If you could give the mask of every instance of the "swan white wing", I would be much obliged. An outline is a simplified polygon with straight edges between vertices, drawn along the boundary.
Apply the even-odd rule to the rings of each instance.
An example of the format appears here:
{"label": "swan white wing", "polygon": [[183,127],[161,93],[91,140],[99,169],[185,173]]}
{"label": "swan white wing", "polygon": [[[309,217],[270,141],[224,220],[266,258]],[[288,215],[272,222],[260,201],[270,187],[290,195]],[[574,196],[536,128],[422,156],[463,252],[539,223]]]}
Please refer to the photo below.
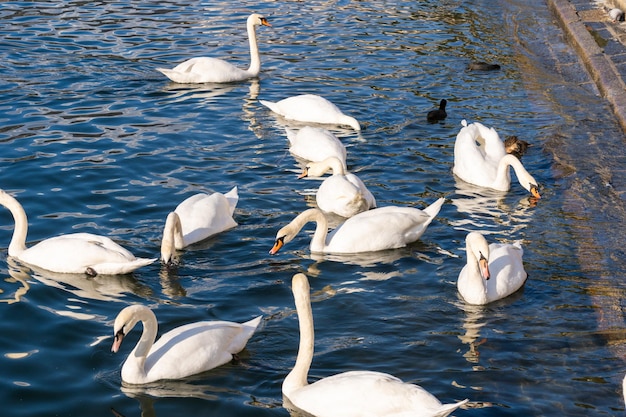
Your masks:
{"label": "swan white wing", "polygon": [[[432,416],[443,407],[440,401],[434,396],[419,386],[402,382],[400,379],[387,374],[369,371],[351,371],[324,378],[304,387],[298,389],[287,396],[294,406],[317,417],[354,416],[366,417],[393,416]],[[454,409],[461,405],[460,402]]]}
{"label": "swan white wing", "polygon": [[355,215],[370,208],[369,201],[365,198],[362,190],[344,175],[332,175],[324,180],[318,189],[316,196],[316,201],[320,209],[326,212],[334,213],[347,218]]}
{"label": "swan white wing", "polygon": [[174,82],[183,83],[223,83],[241,81],[254,77],[259,74],[253,74],[245,70],[241,69],[226,61],[217,58],[207,57],[195,57],[183,62],[172,69],[157,68],[158,71],[162,73]]}
{"label": "swan white wing", "polygon": [[178,214],[181,221],[184,245],[187,246],[205,239],[211,236],[237,226],[237,224],[232,217],[231,205],[228,199],[222,193],[214,193],[210,195],[206,194],[197,194],[188,198],[178,205],[175,211]]}
{"label": "swan white wing", "polygon": [[344,114],[335,104],[320,96],[307,94],[287,98],[276,102],[271,102],[260,99],[260,103],[267,107],[274,112],[288,119],[297,121],[327,124],[346,124],[351,126],[356,130],[360,130],[360,126],[355,119]]}
{"label": "swan white wing", "polygon": [[[255,330],[253,328],[251,333],[248,328],[238,323],[223,321],[204,321],[181,326],[166,333],[152,346],[145,363],[146,382],[164,379],[177,379],[209,370],[229,362],[235,353],[241,351]],[[244,333],[246,337],[243,344],[234,342],[240,339]]]}
{"label": "swan white wing", "polygon": [[327,236],[325,252],[336,253],[350,253],[365,252],[399,248],[418,239],[424,232],[432,220],[430,216],[418,209],[403,207],[389,206],[362,212],[350,218],[334,230]]}
{"label": "swan white wing", "polygon": [[475,128],[474,134],[475,140],[481,143],[481,147],[487,160],[491,160],[493,164],[497,165],[502,157],[506,155],[505,145],[494,128],[488,128],[480,123],[476,122],[472,124]]}
{"label": "swan white wing", "polygon": [[296,156],[309,161],[322,161],[330,157],[337,157],[346,167],[346,157],[347,153],[345,147],[338,138],[326,129],[317,128],[306,126],[296,132],[286,127],[287,136],[290,143],[290,147],[289,151]]}
{"label": "swan white wing", "polygon": [[518,291],[524,284],[527,278],[527,274],[523,265],[523,250],[520,245],[491,243],[489,246],[489,270],[491,278],[486,281],[487,287],[487,296],[489,302],[504,298]]}
{"label": "swan white wing", "polygon": [[495,181],[497,174],[497,162],[494,164],[492,160],[487,159],[484,150],[480,148],[476,142],[477,129],[473,124],[466,127],[463,127],[457,135],[454,151],[454,160],[453,173],[463,180],[469,183],[481,186],[488,187]]}
{"label": "swan white wing", "polygon": [[122,274],[129,273],[138,268],[152,263],[155,259],[136,258],[131,252],[116,243],[108,237],[86,233],[74,233],[55,237],[44,240],[22,252],[18,258],[24,262],[53,272],[85,274],[88,267],[99,274]]}
{"label": "swan white wing", "polygon": [[363,182],[359,177],[352,173],[347,173],[345,177],[349,181],[357,187],[361,192],[363,197],[367,204],[367,209],[374,208],[376,207],[376,202],[375,198]]}

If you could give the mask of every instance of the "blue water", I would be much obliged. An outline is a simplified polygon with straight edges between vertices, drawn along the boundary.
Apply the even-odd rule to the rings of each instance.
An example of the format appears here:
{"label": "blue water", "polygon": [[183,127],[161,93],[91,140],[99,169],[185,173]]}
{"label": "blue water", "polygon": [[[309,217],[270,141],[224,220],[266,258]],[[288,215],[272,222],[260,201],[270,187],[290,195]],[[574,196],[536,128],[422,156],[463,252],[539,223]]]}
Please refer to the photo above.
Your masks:
{"label": "blue water", "polygon": [[[2,2],[0,10],[0,187],[14,194],[29,215],[29,244],[57,234],[81,231],[108,235],[141,257],[158,257],[164,218],[183,199],[197,192],[225,192],[238,185],[240,198],[235,217],[240,226],[185,250],[178,270],[167,272],[157,262],[126,277],[71,277],[31,271],[6,257],[14,222],[7,210],[0,210],[0,333],[0,401],[3,416],[108,416],[115,410],[125,416],[217,415],[288,416],[282,405],[281,383],[295,361],[298,339],[290,281],[294,272],[306,272],[312,285],[317,347],[309,380],[348,370],[367,369],[390,373],[426,388],[445,403],[470,398],[470,407],[454,412],[459,416],[558,416],[624,415],[621,381],[624,373],[624,211],[618,183],[624,164],[623,133],[540,0],[445,1],[222,2]],[[283,125],[257,99],[277,100],[300,93],[322,94],[361,122],[364,131],[336,130],[348,149],[348,164],[376,196],[379,205],[403,205],[422,208],[443,195],[448,200],[421,240],[406,248],[367,256],[311,258],[308,248],[311,225],[274,257],[268,255],[277,230],[310,205],[318,182],[295,179],[299,167],[289,152]],[[113,319],[124,306],[138,302],[154,308],[162,332],[192,321],[212,319],[244,321],[263,313],[264,321],[236,362],[181,381],[162,382],[139,388],[121,385],[120,366],[141,333],[136,327],[117,354],[110,353]],[[508,194],[487,193],[456,182],[451,172],[454,140],[463,118],[496,127],[502,137],[516,134],[533,145],[522,161],[540,184],[542,198],[535,206],[516,182]],[[456,292],[456,278],[465,261],[464,240],[467,230],[483,230],[493,240],[523,242],[529,281],[519,294],[485,307],[468,307]],[[172,84],[155,70],[195,56],[220,56],[247,68],[249,57],[243,22],[252,10],[266,15],[273,26],[257,29],[263,62],[260,79],[226,86]],[[443,98],[449,99],[447,120],[428,125],[424,115]],[[491,74],[465,71],[472,59],[499,63],[503,70]]]}

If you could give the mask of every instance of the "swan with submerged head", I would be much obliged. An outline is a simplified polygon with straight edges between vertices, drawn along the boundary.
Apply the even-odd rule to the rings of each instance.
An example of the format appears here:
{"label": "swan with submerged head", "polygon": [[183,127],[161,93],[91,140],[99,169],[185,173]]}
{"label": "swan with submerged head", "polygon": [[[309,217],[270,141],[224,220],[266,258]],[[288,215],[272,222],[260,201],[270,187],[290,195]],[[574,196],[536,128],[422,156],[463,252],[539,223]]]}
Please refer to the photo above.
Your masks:
{"label": "swan with submerged head", "polygon": [[454,151],[454,162],[453,173],[462,180],[471,184],[500,191],[509,191],[511,182],[510,167],[514,169],[519,183],[536,198],[540,198],[537,181],[526,170],[519,159],[513,155],[507,154],[503,143],[495,130],[476,122],[469,125],[463,119],[461,131],[457,134]]}
{"label": "swan with submerged head", "polygon": [[161,246],[161,262],[168,264],[173,263],[173,258],[177,249],[179,250],[217,234],[237,226],[236,222],[232,217],[238,201],[238,187],[234,187],[226,194],[217,193],[209,194],[201,193],[191,196],[179,204],[174,211],[169,213],[166,219]]}

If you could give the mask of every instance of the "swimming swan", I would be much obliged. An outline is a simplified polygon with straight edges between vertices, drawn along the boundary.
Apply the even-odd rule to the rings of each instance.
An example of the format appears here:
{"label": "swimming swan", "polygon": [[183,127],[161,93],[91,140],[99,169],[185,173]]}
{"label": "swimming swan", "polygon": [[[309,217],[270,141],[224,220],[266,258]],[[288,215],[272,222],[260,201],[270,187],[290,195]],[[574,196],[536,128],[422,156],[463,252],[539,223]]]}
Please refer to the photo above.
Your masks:
{"label": "swimming swan", "polygon": [[369,210],[358,214],[348,219],[328,235],[328,222],[322,211],[316,208],[309,209],[301,213],[288,224],[277,232],[275,243],[269,254],[276,254],[283,245],[291,241],[308,221],[316,221],[316,228],[310,246],[311,252],[345,254],[350,253],[369,252],[404,247],[420,238],[439,211],[445,199],[441,198],[423,210],[407,207],[390,206]]}
{"label": "swimming swan", "polygon": [[137,258],[130,252],[107,237],[88,233],[78,233],[62,235],[46,239],[29,248],[25,244],[28,228],[28,222],[26,214],[20,203],[13,197],[4,191],[0,189],[0,204],[9,210],[14,218],[15,224],[14,230],[8,250],[9,256],[13,257],[26,264],[41,268],[52,272],[65,273],[85,274],[93,276],[99,274],[127,274],[138,268],[152,263],[157,259]]}
{"label": "swimming swan", "polygon": [[468,124],[463,120],[463,127],[457,135],[454,151],[454,162],[453,173],[465,182],[487,188],[503,191],[509,191],[511,182],[509,166],[513,167],[520,184],[536,198],[540,198],[537,183],[524,167],[517,157],[506,153],[503,143],[494,129],[489,129],[479,123]]}
{"label": "swimming swan", "polygon": [[256,27],[262,25],[267,26],[271,26],[266,18],[258,14],[251,14],[247,19],[247,30],[250,48],[251,63],[247,70],[243,70],[226,61],[220,59],[208,57],[195,57],[183,62],[172,69],[157,68],[157,70],[165,75],[171,80],[178,83],[224,83],[242,81],[259,76],[261,65],[260,57],[256,35]]}
{"label": "swimming swan", "polygon": [[292,288],[298,317],[300,332],[299,348],[295,365],[282,383],[282,392],[287,404],[291,403],[296,409],[317,417],[383,416],[387,417],[414,416],[446,416],[468,401],[467,399],[453,404],[443,404],[434,396],[420,386],[406,383],[391,375],[372,371],[349,371],[320,379],[309,385],[308,375],[314,352],[314,327],[310,296],[310,289],[307,277],[300,273],[295,275],[292,280]]}
{"label": "swimming swan", "polygon": [[331,157],[319,162],[310,162],[305,168],[299,178],[303,178],[308,176],[315,177],[320,177],[329,170],[332,170],[333,175],[323,180],[316,193],[316,202],[318,207],[323,211],[329,213],[334,213],[340,216],[348,218],[367,210],[376,207],[376,201],[374,197],[361,180],[355,175],[351,173],[346,173],[343,165],[341,161],[335,157]]}
{"label": "swimming swan", "polygon": [[258,100],[261,104],[267,107],[272,111],[280,115],[289,120],[314,123],[351,126],[355,131],[360,131],[361,127],[355,118],[345,115],[336,105],[324,98],[317,95],[305,94],[290,97],[276,102],[272,102],[264,100]]}
{"label": "swimming swan", "polygon": [[168,214],[164,229],[161,247],[161,261],[167,264],[171,262],[176,251],[214,235],[237,226],[237,222],[232,218],[238,199],[238,191],[236,186],[226,194],[217,193],[209,194],[202,193],[191,196],[179,204],[174,211]]}
{"label": "swimming swan", "polygon": [[483,235],[477,232],[472,232],[467,235],[466,240],[467,263],[460,272],[457,284],[458,290],[465,301],[471,304],[482,305],[504,298],[514,293],[521,288],[527,279],[527,274],[522,263],[523,249],[519,243],[511,244],[500,244],[494,243],[488,244]]}
{"label": "swimming swan", "polygon": [[330,157],[335,157],[339,159],[346,168],[346,160],[347,154],[346,149],[342,142],[332,133],[326,129],[314,127],[306,126],[296,132],[288,128],[285,129],[290,145],[289,151],[295,156],[308,161],[318,162]]}
{"label": "swimming swan", "polygon": [[155,314],[147,307],[142,305],[132,305],[122,309],[114,321],[114,340],[111,351],[117,353],[124,337],[130,332],[138,321],[142,321],[143,329],[141,338],[122,366],[121,375],[123,381],[132,384],[144,384],[163,379],[179,379],[215,368],[231,361],[234,355],[242,350],[257,328],[262,316],[241,324],[227,321],[204,321],[192,323],[178,327],[164,334],[155,342],[158,325]]}

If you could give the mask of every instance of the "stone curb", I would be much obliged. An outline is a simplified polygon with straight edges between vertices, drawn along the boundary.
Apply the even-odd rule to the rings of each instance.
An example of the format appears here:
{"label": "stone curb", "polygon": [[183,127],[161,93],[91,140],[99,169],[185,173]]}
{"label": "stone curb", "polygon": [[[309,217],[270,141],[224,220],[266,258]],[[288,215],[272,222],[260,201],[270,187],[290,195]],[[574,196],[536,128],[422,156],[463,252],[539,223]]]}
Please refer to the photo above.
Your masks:
{"label": "stone curb", "polygon": [[595,41],[574,7],[568,0],[547,0],[548,6],[557,18],[565,33],[566,38],[574,47],[581,58],[584,65],[594,81],[603,97],[608,100],[623,130],[626,131],[626,85],[610,58],[603,51]]}

